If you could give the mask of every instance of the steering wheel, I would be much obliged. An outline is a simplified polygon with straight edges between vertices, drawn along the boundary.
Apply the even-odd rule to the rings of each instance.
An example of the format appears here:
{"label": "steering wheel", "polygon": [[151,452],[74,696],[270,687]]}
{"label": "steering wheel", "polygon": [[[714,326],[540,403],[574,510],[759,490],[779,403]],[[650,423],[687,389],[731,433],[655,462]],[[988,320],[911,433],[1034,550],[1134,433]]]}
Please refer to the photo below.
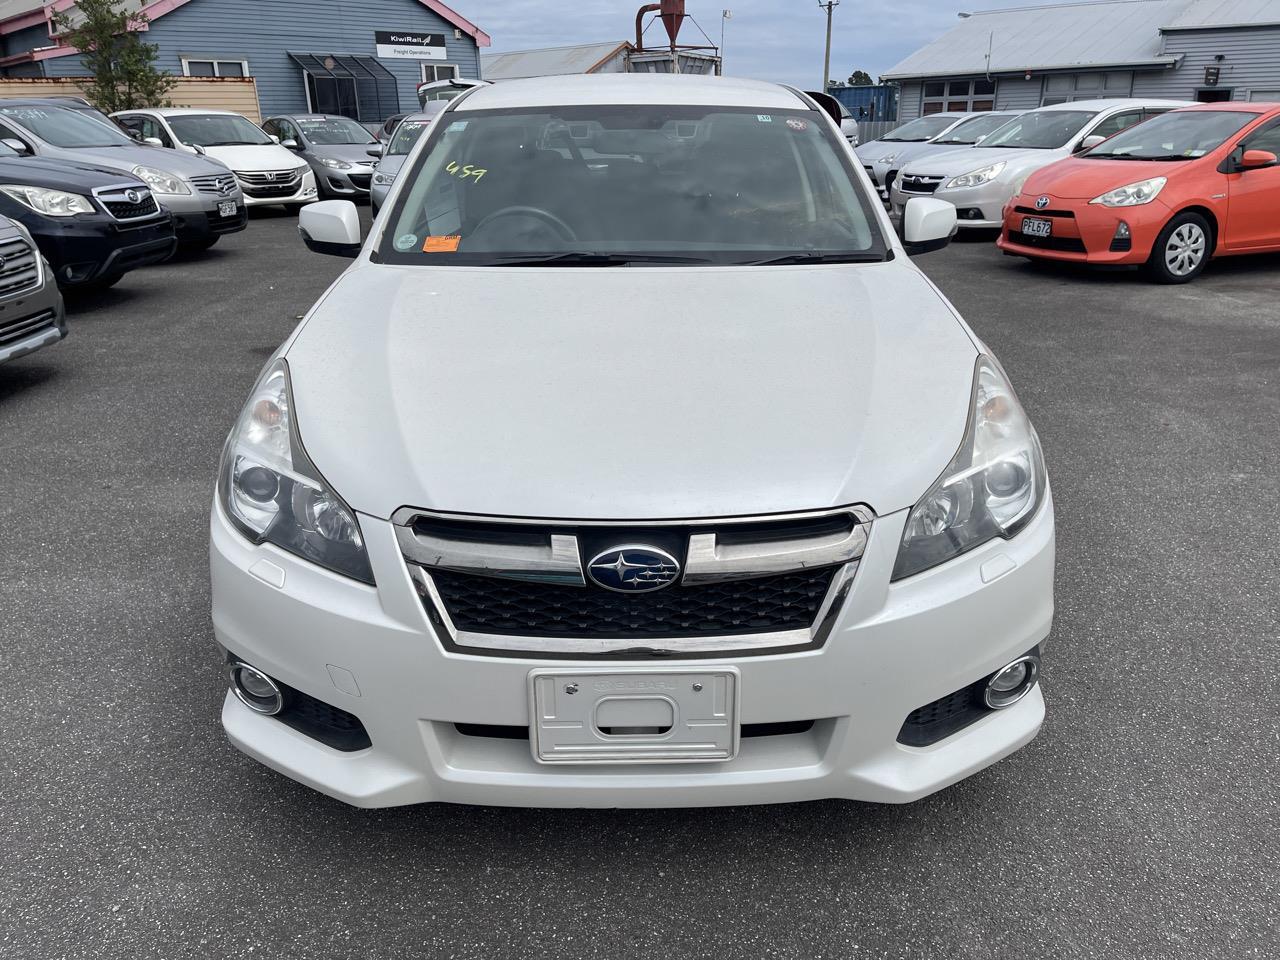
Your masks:
{"label": "steering wheel", "polygon": [[512,205],[499,209],[484,218],[470,231],[473,238],[493,222],[505,217],[522,216],[538,220],[558,234],[562,240],[572,243],[577,242],[578,238],[571,227],[559,217],[543,209],[530,206]]}

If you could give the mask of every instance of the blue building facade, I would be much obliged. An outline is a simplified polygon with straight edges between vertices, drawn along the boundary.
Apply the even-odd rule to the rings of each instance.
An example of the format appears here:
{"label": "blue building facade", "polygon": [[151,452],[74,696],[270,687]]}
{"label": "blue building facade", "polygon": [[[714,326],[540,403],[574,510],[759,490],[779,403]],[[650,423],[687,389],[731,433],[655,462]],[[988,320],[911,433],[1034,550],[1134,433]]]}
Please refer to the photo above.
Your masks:
{"label": "blue building facade", "polygon": [[[150,19],[145,40],[158,48],[157,66],[177,76],[253,77],[263,115],[309,112],[343,113],[366,123],[418,108],[415,87],[425,80],[480,77],[479,49],[489,45],[489,38],[481,29],[439,0],[155,0],[140,6]],[[14,77],[76,77],[88,74],[79,54],[60,45],[47,23],[49,6],[66,3],[33,0],[32,11],[0,23],[0,75]]]}

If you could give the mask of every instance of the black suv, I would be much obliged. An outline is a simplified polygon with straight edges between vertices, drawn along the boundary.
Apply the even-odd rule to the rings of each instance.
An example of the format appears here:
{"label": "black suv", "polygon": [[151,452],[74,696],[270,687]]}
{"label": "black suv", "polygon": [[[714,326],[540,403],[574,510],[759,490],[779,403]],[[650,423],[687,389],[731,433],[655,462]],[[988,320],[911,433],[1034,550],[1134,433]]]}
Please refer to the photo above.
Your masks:
{"label": "black suv", "polygon": [[23,156],[0,143],[0,213],[23,224],[32,235],[60,287],[108,287],[118,281],[127,271],[166,259],[176,247],[172,215],[158,204],[147,185],[133,176],[70,161]]}

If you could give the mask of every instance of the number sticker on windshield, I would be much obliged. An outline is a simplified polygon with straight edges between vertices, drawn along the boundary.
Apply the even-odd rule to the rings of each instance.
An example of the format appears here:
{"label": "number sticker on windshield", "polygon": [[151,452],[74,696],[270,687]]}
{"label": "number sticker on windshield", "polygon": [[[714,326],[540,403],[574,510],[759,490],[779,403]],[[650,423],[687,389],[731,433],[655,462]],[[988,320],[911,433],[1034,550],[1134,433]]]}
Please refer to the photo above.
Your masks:
{"label": "number sticker on windshield", "polygon": [[444,167],[446,172],[461,179],[465,179],[472,178],[477,182],[488,172],[487,169],[477,167],[471,164],[462,165],[456,161],[452,161]]}

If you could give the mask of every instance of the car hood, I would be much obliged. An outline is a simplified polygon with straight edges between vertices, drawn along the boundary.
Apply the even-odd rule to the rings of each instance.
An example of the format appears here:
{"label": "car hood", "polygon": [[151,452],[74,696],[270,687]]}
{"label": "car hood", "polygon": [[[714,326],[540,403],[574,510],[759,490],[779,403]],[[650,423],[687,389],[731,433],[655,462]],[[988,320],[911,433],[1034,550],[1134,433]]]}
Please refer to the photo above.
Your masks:
{"label": "car hood", "polygon": [[259,145],[234,145],[205,147],[207,154],[232,170],[246,172],[291,170],[304,166],[304,161],[300,156],[287,148],[272,144]]}
{"label": "car hood", "polygon": [[339,145],[332,145],[312,146],[308,152],[311,156],[332,158],[354,163],[372,164],[375,158],[368,155],[368,149],[375,144],[343,144]]}
{"label": "car hood", "polygon": [[1008,179],[1012,174],[1033,170],[1062,158],[1066,150],[1015,149],[973,147],[960,147],[915,159],[902,172],[920,175],[952,177],[961,175],[1002,161],[1007,165],[1002,174],[1002,179]]}
{"label": "car hood", "polygon": [[1069,158],[1053,164],[1033,174],[1024,185],[1023,191],[1051,195],[1059,198],[1089,200],[1122,186],[1161,176],[1172,179],[1183,173],[1201,167],[1197,161],[1177,162],[1139,161]]}
{"label": "car hood", "polygon": [[113,169],[129,171],[140,164],[184,177],[204,175],[225,172],[224,166],[208,158],[168,148],[142,145],[123,145],[117,146],[82,148],[62,154],[74,153],[75,162]]}
{"label": "car hood", "polygon": [[965,429],[976,349],[966,330],[926,279],[909,263],[887,262],[873,265],[739,268],[438,268],[360,264],[338,280],[287,350],[299,431],[308,454],[328,481],[356,510],[386,518],[402,505],[485,515],[628,520],[766,514],[863,502],[882,515],[909,506],[927,489],[954,454]]}
{"label": "car hood", "polygon": [[860,146],[856,151],[860,159],[866,162],[875,162],[887,156],[894,156],[899,167],[917,156],[930,146],[927,142],[919,141],[910,141],[894,142],[877,141]]}
{"label": "car hood", "polygon": [[0,182],[12,183],[78,192],[82,192],[105,186],[118,185],[124,183],[141,187],[146,185],[136,178],[120,171],[67,160],[29,156],[25,157],[0,159]]}

